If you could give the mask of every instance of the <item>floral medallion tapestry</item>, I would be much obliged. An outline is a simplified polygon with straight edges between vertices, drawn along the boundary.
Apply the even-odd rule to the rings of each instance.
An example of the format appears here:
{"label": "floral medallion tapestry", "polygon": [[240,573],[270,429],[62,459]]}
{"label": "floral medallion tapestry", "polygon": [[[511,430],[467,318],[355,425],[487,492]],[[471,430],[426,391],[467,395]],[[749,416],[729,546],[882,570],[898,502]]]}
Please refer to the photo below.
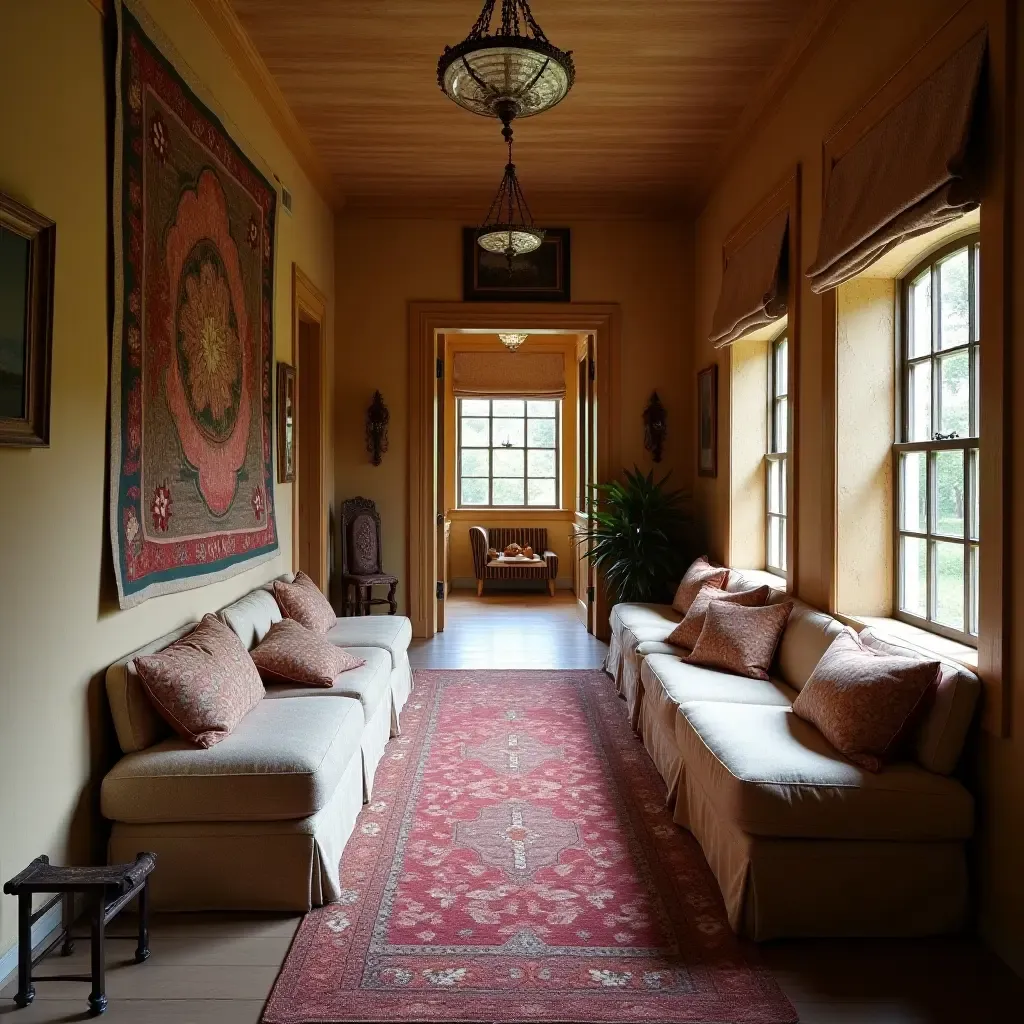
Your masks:
{"label": "floral medallion tapestry", "polygon": [[197,587],[234,574],[276,554],[278,544],[272,493],[272,394],[274,243],[277,190],[232,138],[180,71],[166,44],[156,46],[157,30],[124,3],[117,3],[118,39],[115,73],[116,107],[112,209],[115,270],[115,309],[111,375],[110,530],[121,607],[129,607],[156,595]]}

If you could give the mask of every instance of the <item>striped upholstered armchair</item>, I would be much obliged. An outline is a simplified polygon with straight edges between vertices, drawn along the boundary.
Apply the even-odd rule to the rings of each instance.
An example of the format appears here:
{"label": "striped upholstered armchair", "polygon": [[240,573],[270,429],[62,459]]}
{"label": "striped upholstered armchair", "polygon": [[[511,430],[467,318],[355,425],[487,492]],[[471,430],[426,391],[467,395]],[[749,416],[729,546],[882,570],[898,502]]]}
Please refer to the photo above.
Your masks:
{"label": "striped upholstered armchair", "polygon": [[[559,561],[558,555],[548,549],[546,528],[495,527],[489,530],[479,526],[470,527],[470,539],[477,585],[478,596],[483,593],[484,581],[490,579],[532,579],[546,581],[550,595],[554,596]],[[488,566],[487,552],[490,547],[500,552],[511,543],[532,547],[535,553],[543,559],[543,565],[528,565]]]}

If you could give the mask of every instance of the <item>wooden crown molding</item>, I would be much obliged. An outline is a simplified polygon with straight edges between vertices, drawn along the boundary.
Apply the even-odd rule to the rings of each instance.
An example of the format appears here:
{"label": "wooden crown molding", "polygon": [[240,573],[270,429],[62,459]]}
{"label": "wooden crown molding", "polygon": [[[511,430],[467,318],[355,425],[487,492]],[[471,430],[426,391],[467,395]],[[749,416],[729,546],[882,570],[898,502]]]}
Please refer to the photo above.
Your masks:
{"label": "wooden crown molding", "polygon": [[337,210],[344,202],[330,173],[311,143],[270,72],[232,8],[229,0],[189,0],[216,37],[257,101],[262,107],[301,167],[329,207]]}
{"label": "wooden crown molding", "polygon": [[727,168],[756,126],[773,112],[818,44],[835,29],[851,0],[817,0],[793,36],[781,59],[749,102],[714,160],[707,180],[697,197],[697,209],[702,207]]}
{"label": "wooden crown molding", "polygon": [[[308,175],[314,187],[331,209],[338,210],[343,204],[343,198],[336,186],[333,177],[317,153],[235,13],[228,0],[190,0],[191,4],[210,29],[304,172]],[[85,0],[104,16],[111,13],[112,0]]]}

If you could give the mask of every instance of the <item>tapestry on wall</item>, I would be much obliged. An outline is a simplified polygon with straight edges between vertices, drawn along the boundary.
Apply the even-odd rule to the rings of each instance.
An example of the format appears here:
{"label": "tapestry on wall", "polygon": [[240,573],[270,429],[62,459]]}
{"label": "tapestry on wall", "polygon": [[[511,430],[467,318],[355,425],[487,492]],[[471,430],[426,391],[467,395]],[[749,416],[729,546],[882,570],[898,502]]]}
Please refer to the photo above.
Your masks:
{"label": "tapestry on wall", "polygon": [[116,104],[112,209],[115,269],[115,309],[111,375],[110,529],[120,602],[125,609],[156,595],[193,588],[230,576],[276,554],[278,544],[272,489],[272,392],[274,243],[277,192],[187,83],[166,46],[156,47],[154,27],[141,25],[144,14],[117,3],[118,41],[115,72]]}

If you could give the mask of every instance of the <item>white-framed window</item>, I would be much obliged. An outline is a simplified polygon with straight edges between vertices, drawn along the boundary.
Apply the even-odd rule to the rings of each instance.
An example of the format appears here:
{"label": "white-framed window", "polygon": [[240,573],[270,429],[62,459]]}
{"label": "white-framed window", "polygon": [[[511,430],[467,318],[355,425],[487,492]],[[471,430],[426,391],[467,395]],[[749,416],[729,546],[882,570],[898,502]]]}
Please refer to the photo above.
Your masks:
{"label": "white-framed window", "polygon": [[768,344],[768,410],[767,451],[765,457],[766,503],[766,569],[784,577],[788,570],[787,531],[788,451],[789,400],[788,395],[788,338],[785,333]]}
{"label": "white-framed window", "polygon": [[458,507],[560,508],[561,401],[517,398],[458,399]]}
{"label": "white-framed window", "polygon": [[900,285],[897,438],[894,450],[897,497],[895,579],[897,617],[961,642],[976,645],[978,630],[979,523],[979,368],[981,335],[979,317],[980,249],[977,235],[955,241],[934,252],[905,275]]}

